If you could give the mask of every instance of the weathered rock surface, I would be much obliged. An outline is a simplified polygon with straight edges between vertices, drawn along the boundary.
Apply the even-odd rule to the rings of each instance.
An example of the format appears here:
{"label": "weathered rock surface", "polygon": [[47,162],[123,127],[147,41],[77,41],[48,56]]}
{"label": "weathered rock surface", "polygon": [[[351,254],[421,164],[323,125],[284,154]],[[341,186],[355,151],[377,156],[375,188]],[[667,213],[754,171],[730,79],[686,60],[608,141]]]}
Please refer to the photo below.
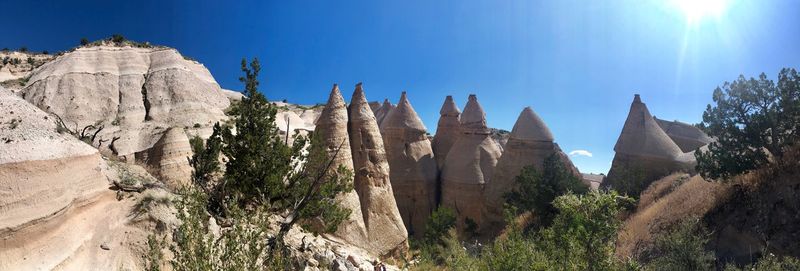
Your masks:
{"label": "weathered rock surface", "polygon": [[695,163],[693,152],[687,153],[682,152],[678,146],[661,128],[654,119],[645,105],[637,94],[632,102],[630,111],[614,149],[616,153],[610,170],[605,185],[630,193],[639,193],[653,181],[677,171],[691,171]]}
{"label": "weathered rock surface", "polygon": [[554,137],[544,122],[530,107],[526,107],[520,114],[512,130],[504,151],[497,164],[494,176],[486,185],[485,196],[486,202],[484,212],[485,231],[491,233],[499,232],[505,225],[503,213],[504,196],[516,187],[515,178],[521,171],[523,167],[532,166],[541,172],[545,160],[552,155],[557,155],[567,168],[571,168],[578,178],[581,178],[569,159],[554,142]]}
{"label": "weathered rock surface", "polygon": [[431,145],[426,134],[426,128],[408,100],[405,92],[403,92],[395,109],[390,112],[381,125],[381,131],[390,167],[390,177],[394,194],[399,210],[409,234],[420,237],[424,234],[425,226],[430,215],[437,205],[436,199],[438,170]]}
{"label": "weathered rock surface", "polygon": [[147,151],[142,153],[143,157],[137,157],[137,160],[141,160],[157,169],[160,179],[166,183],[168,187],[174,190],[190,183],[191,180],[192,168],[188,160],[193,154],[189,140],[182,128],[173,127],[167,130],[155,144],[152,148]]}
{"label": "weathered rock surface", "polygon": [[52,59],[54,56],[47,54],[40,54],[28,52],[10,51],[0,51],[0,78],[0,82],[8,82],[9,89],[14,89],[21,88],[19,80],[24,80],[35,68]]}
{"label": "weathered rock surface", "polygon": [[437,130],[432,142],[432,146],[437,163],[438,168],[442,170],[448,153],[458,137],[460,133],[460,115],[461,113],[454,101],[452,97],[448,95],[440,110],[440,118],[437,125]]}
{"label": "weathered rock surface", "polygon": [[[329,97],[328,101],[316,123],[316,128],[315,132],[320,134],[321,139],[333,161],[331,168],[336,168],[343,166],[348,169],[354,170],[353,157],[351,151],[350,138],[348,134],[348,114],[346,105],[337,85],[334,85]],[[337,199],[343,207],[351,211],[349,218],[340,224],[337,231],[328,236],[333,239],[338,239],[358,247],[369,248],[370,246],[360,202],[356,189],[349,192],[340,194]]]}
{"label": "weathered rock surface", "polygon": [[[100,155],[97,150],[69,135],[58,133],[52,117],[8,91],[0,89],[0,165],[0,270],[110,270],[122,267],[140,269],[139,261],[141,257],[129,244],[143,242],[148,234],[130,224],[130,211],[134,203],[130,200],[117,201],[114,191],[109,190],[110,183],[117,178]],[[104,244],[112,250],[105,251],[100,247]]]}
{"label": "weathered rock surface", "polygon": [[45,111],[57,114],[69,125],[79,128],[98,123],[105,126],[97,140],[109,140],[119,137],[111,147],[107,141],[101,148],[109,148],[120,156],[126,156],[151,148],[167,127],[187,127],[201,134],[209,133],[211,124],[224,118],[223,110],[229,106],[229,100],[206,68],[197,62],[184,59],[176,50],[163,47],[145,48],[101,46],[79,48],[42,65],[33,72],[26,86],[21,92],[23,98]]}
{"label": "weathered rock surface", "polygon": [[501,152],[495,141],[491,139],[484,112],[477,100],[476,95],[470,95],[460,120],[461,124],[460,134],[448,153],[441,176],[442,194],[441,205],[452,209],[456,212],[458,220],[457,226],[460,230],[464,229],[465,222],[468,218],[478,225],[482,225],[482,212],[485,203],[483,194],[485,185],[491,181],[495,167],[500,156]]}
{"label": "weathered rock surface", "polygon": [[698,128],[692,125],[678,121],[668,121],[659,119],[655,117],[654,118],[659,126],[673,141],[680,148],[682,152],[689,152],[694,151],[701,147],[707,145],[714,140]]}
{"label": "weathered rock surface", "polygon": [[391,104],[388,99],[385,99],[381,106],[376,109],[374,109],[374,115],[379,126],[391,110],[395,108],[395,105]]}
{"label": "weathered rock surface", "polygon": [[408,249],[408,235],[397,207],[390,177],[390,172],[383,140],[378,125],[365,97],[362,86],[359,82],[354,91],[349,108],[349,119],[348,128],[351,144],[354,168],[355,189],[358,194],[361,206],[361,210],[368,237],[366,249],[381,256],[400,256],[405,254]]}

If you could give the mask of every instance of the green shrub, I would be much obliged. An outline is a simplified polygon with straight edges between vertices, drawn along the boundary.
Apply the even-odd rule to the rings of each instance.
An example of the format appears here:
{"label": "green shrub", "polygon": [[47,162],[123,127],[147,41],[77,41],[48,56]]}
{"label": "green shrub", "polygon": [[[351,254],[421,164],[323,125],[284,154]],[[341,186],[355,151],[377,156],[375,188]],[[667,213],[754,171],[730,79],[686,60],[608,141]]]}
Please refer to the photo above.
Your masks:
{"label": "green shrub", "polygon": [[86,38],[81,38],[80,40],[80,44],[81,46],[85,46],[89,44],[89,40]]}
{"label": "green shrub", "polygon": [[543,169],[540,173],[532,166],[527,166],[522,169],[520,175],[515,178],[517,187],[505,196],[509,206],[514,208],[519,212],[524,212],[529,211],[535,214],[537,221],[536,226],[545,226],[549,225],[557,210],[553,204],[554,199],[570,191],[578,194],[582,194],[588,192],[588,187],[571,172],[557,154],[553,154],[546,159],[543,164]]}
{"label": "green shrub", "polygon": [[800,270],[800,261],[796,258],[788,256],[777,256],[771,253],[767,253],[766,255],[762,257],[754,264],[743,267],[745,268],[740,268],[732,264],[727,265],[724,270],[729,271],[778,271],[791,270],[795,271]]}
{"label": "green shrub", "polygon": [[710,234],[700,223],[699,219],[695,218],[688,218],[662,234],[656,236],[654,248],[651,253],[652,260],[648,263],[648,267],[653,270],[713,270],[715,259],[713,252],[706,250],[706,246]]}
{"label": "green shrub", "polygon": [[113,34],[111,38],[111,41],[119,45],[120,44],[127,40],[126,39],[125,37],[119,34]]}
{"label": "green shrub", "polygon": [[714,90],[713,99],[715,106],[708,105],[701,124],[703,130],[716,140],[708,145],[708,151],[695,152],[697,160],[697,171],[707,178],[724,179],[759,168],[768,162],[769,156],[774,156],[778,162],[789,147],[800,139],[800,78],[796,70],[785,68],[780,71],[777,85],[762,72],[758,79],[741,76],[732,82],[727,82]]}

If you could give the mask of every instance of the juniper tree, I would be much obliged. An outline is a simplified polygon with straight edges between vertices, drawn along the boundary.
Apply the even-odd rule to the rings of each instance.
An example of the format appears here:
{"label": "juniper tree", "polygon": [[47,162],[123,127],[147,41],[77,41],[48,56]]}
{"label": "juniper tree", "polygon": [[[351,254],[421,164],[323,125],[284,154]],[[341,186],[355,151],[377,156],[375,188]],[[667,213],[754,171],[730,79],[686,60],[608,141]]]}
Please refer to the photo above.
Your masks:
{"label": "juniper tree", "polygon": [[708,151],[699,151],[695,153],[698,162],[697,169],[704,177],[715,178],[726,178],[755,169],[767,163],[770,155],[780,159],[789,146],[795,144],[800,138],[800,78],[796,70],[784,68],[780,71],[777,85],[763,73],[757,78],[745,79],[744,75],[732,82],[725,82],[722,86],[715,89],[713,95],[714,106],[708,105],[703,115],[703,121],[699,126],[717,141],[708,144]]}

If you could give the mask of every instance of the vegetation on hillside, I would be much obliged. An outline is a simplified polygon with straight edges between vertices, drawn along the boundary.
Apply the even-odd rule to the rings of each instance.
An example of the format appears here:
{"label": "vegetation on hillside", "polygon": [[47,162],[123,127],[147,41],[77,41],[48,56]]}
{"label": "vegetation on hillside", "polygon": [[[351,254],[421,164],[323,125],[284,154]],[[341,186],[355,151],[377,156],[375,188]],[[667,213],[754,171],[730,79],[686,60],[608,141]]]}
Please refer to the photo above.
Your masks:
{"label": "vegetation on hillside", "polygon": [[[239,79],[245,84],[245,95],[236,111],[231,113],[232,121],[228,124],[215,124],[213,133],[204,145],[201,139],[193,139],[191,143],[195,153],[189,162],[194,168],[192,185],[185,188],[176,205],[181,224],[175,232],[175,242],[169,247],[174,256],[169,264],[176,270],[273,270],[292,269],[282,237],[296,224],[318,232],[332,232],[350,213],[334,199],[337,194],[352,189],[352,173],[344,167],[333,168],[332,161],[323,145],[318,143],[318,138],[307,139],[297,134],[292,146],[284,144],[274,123],[276,110],[257,89],[260,64],[255,59],[249,65],[243,60],[241,66],[245,76]],[[150,253],[155,256],[149,258],[150,266],[158,266],[158,253]],[[216,231],[212,221],[218,221],[222,228]]]}

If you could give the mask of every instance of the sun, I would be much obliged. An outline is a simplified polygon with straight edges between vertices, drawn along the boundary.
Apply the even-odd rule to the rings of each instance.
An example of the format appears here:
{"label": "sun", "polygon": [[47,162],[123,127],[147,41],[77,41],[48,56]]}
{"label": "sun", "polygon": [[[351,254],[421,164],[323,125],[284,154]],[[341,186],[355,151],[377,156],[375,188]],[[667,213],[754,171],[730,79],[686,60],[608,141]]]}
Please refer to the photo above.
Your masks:
{"label": "sun", "polygon": [[729,0],[672,0],[673,4],[684,14],[688,23],[693,24],[697,23],[707,18],[719,18],[724,12],[728,5]]}

